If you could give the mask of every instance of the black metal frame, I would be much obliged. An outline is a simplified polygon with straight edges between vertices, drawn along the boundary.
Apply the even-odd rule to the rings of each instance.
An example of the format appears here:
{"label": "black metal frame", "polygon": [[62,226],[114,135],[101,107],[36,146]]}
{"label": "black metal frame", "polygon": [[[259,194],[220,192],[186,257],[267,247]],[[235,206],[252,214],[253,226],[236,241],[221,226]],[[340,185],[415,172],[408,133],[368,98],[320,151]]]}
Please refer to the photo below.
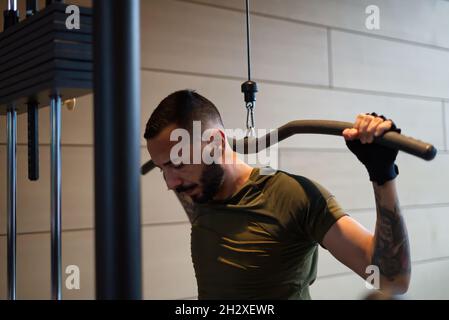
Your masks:
{"label": "black metal frame", "polygon": [[[16,169],[15,150],[16,114],[29,112],[29,146],[30,160],[29,175],[31,180],[38,179],[38,141],[37,114],[38,108],[51,104],[52,141],[51,146],[51,208],[52,213],[51,238],[51,259],[52,299],[61,299],[61,178],[60,127],[61,97],[72,98],[90,93],[93,85],[91,69],[95,68],[95,171],[96,285],[98,299],[142,299],[140,200],[140,27],[140,0],[94,0],[95,19],[92,19],[90,9],[81,8],[81,30],[66,30],[63,22],[66,18],[64,5],[59,0],[46,0],[48,8],[38,12],[36,1],[27,1],[27,19],[0,34],[0,114],[7,114],[9,138],[8,149],[8,236],[8,297],[15,300],[16,277],[15,240],[16,233],[15,212]],[[18,22],[15,12],[9,10],[4,14],[11,25]],[[95,28],[95,67],[92,62],[92,24]]]}
{"label": "black metal frame", "polygon": [[140,188],[140,23],[140,0],[95,0],[93,9],[94,13],[94,83],[95,99],[94,103],[95,143],[95,181],[96,273],[96,299],[142,299],[141,262]]}

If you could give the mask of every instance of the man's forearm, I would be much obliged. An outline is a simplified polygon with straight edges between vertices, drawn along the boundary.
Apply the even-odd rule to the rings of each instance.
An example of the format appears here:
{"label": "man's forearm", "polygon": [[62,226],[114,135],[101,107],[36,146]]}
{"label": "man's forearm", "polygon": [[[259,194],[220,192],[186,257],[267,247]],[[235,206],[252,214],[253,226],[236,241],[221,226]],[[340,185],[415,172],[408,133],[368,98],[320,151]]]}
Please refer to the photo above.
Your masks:
{"label": "man's forearm", "polygon": [[401,213],[394,180],[392,180],[380,186],[373,182],[377,212],[377,217],[371,264],[378,266],[382,277],[381,284],[381,289],[386,286],[397,284],[403,288],[408,286],[411,269],[409,244],[407,230]]}

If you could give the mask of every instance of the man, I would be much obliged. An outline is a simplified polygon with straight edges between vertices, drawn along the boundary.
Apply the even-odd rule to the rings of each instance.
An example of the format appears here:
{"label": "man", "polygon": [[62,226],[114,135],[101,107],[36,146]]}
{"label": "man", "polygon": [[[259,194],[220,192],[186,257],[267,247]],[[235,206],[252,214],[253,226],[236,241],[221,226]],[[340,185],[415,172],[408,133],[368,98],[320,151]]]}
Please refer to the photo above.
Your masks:
{"label": "man", "polygon": [[[174,190],[184,207],[192,224],[191,235],[191,253],[197,281],[199,299],[310,299],[309,287],[316,278],[318,244],[330,251],[336,258],[365,279],[371,274],[366,272],[368,266],[373,265],[380,270],[380,289],[391,294],[404,293],[408,288],[411,270],[407,231],[400,211],[394,179],[398,173],[397,167],[394,163],[397,151],[372,143],[375,137],[380,136],[389,130],[398,130],[391,121],[373,114],[362,114],[358,116],[353,127],[344,130],[343,134],[349,148],[367,168],[374,189],[377,211],[376,233],[371,233],[344,212],[331,194],[319,184],[304,177],[280,171],[272,175],[261,175],[259,170],[241,161],[228,144],[220,114],[211,102],[194,91],[184,90],[173,93],[165,98],[154,111],[147,124],[145,135],[148,150],[154,163],[162,172],[168,188]],[[182,151],[171,152],[180,141],[171,141],[170,136],[176,129],[186,129],[191,135],[194,121],[201,121],[202,131],[208,130],[220,138],[201,142],[201,150],[214,153],[214,159],[225,160],[209,164],[192,162],[193,152],[179,161]],[[211,144],[219,141],[218,148],[210,148]]]}

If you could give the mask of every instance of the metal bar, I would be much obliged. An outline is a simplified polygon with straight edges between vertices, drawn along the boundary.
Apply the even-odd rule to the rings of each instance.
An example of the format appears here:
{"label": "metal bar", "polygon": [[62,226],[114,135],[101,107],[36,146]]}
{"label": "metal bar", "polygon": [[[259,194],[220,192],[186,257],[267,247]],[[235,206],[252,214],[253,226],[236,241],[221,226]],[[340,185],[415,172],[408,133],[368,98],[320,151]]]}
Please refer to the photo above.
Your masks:
{"label": "metal bar", "polygon": [[3,12],[4,18],[4,30],[5,30],[19,22],[19,13],[17,9],[17,0],[8,0],[8,9]]}
{"label": "metal bar", "polygon": [[[253,152],[258,152],[275,144],[293,135],[300,134],[320,134],[341,136],[344,129],[353,127],[353,123],[348,122],[325,120],[294,120],[278,128],[278,137],[277,141],[271,141],[271,134],[266,134],[265,136],[256,138],[247,138],[237,141],[229,137],[228,141],[233,149],[233,150],[245,154],[251,153],[248,146],[256,146]],[[402,151],[428,161],[433,160],[437,154],[437,150],[432,144],[415,139],[417,138],[410,137],[391,131],[380,137],[375,138],[374,142],[382,145]],[[156,167],[150,159],[141,168],[141,174],[145,175]],[[237,150],[237,146],[243,146],[241,149]]]}
{"label": "metal bar", "polygon": [[16,300],[16,220],[16,202],[17,180],[17,155],[16,151],[17,141],[17,114],[14,108],[7,112],[7,210],[8,214],[7,219],[7,265],[8,299],[11,300]]}
{"label": "metal bar", "polygon": [[96,295],[97,299],[142,299],[140,197],[140,177],[139,173],[140,161],[140,8],[140,0],[97,0],[93,2],[94,22],[94,84],[95,98],[94,117],[95,131],[95,189]]}
{"label": "metal bar", "polygon": [[30,181],[37,181],[39,178],[39,153],[38,130],[38,102],[29,102],[28,105],[27,116],[28,114],[28,177]]}
{"label": "metal bar", "polygon": [[250,42],[251,44],[250,27],[250,19],[249,4],[249,0],[246,0],[246,4],[245,2],[246,8],[246,20],[247,44],[247,63],[248,81],[251,81],[251,47]]}
{"label": "metal bar", "polygon": [[62,105],[60,96],[51,96],[51,108],[50,112],[51,124],[51,294],[53,300],[61,300],[62,295],[61,294],[61,267],[62,263],[61,258],[61,109]]}
{"label": "metal bar", "polygon": [[38,2],[38,0],[26,0],[26,17],[29,17],[37,13],[39,9]]}
{"label": "metal bar", "polygon": [[8,10],[11,11],[17,11],[17,0],[8,0]]}
{"label": "metal bar", "polygon": [[64,0],[46,0],[46,6],[48,6],[54,3],[64,3]]}

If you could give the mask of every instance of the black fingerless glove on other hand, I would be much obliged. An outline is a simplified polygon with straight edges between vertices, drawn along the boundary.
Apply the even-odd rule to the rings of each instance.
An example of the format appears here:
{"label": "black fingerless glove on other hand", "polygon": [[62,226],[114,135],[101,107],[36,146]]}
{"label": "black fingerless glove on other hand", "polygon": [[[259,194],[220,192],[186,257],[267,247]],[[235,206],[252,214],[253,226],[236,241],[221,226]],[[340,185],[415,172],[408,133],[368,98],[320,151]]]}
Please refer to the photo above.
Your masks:
{"label": "black fingerless glove on other hand", "polygon": [[[377,183],[378,185],[382,185],[391,180],[395,179],[399,172],[397,165],[394,163],[398,154],[398,150],[382,146],[376,143],[362,144],[360,139],[350,141],[346,140],[346,144],[348,147],[365,166],[369,174],[370,180]],[[400,133],[401,129],[397,128],[392,120],[392,127],[389,131],[394,131]],[[370,114],[376,117],[382,117],[384,120],[388,120],[383,116],[378,116],[375,112]]]}

